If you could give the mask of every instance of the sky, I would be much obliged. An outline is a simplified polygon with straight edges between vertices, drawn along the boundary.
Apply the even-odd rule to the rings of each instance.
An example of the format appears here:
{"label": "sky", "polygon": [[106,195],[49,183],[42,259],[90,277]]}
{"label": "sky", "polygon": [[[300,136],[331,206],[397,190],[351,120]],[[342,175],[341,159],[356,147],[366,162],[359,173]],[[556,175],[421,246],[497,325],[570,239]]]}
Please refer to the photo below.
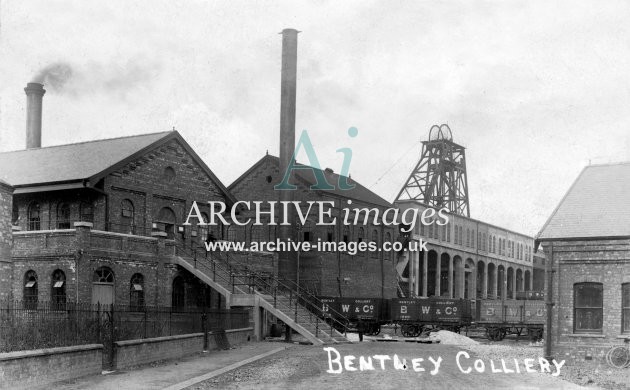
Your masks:
{"label": "sky", "polygon": [[[296,132],[307,130],[321,165],[340,172],[343,156],[335,150],[348,146],[354,151],[349,173],[355,179],[387,200],[393,201],[416,163],[432,125],[446,123],[451,128],[455,142],[466,147],[471,217],[533,236],[537,233],[584,166],[630,160],[630,1],[311,1],[34,1],[0,0],[0,152],[25,148],[25,86],[47,68],[58,77],[45,79],[42,146],[46,146],[177,129],[226,186],[267,153],[278,155],[279,136],[281,29],[299,29]],[[348,137],[347,128],[357,127],[358,137]]]}

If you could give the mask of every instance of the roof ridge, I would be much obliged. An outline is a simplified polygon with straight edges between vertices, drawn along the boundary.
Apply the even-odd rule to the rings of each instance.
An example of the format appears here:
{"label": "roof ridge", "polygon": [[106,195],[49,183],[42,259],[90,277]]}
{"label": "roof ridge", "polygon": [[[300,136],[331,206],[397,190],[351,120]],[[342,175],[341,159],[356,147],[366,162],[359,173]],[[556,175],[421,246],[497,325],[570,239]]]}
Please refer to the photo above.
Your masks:
{"label": "roof ridge", "polygon": [[145,136],[149,136],[159,134],[167,134],[177,132],[176,130],[167,130],[167,131],[139,134],[101,139],[84,141],[77,142],[58,145],[52,145],[43,147],[26,149],[6,151],[0,153],[0,154],[4,154],[20,152],[48,149],[60,147],[71,146],[91,143],[107,141],[139,137]]}
{"label": "roof ridge", "polygon": [[630,165],[630,161],[620,161],[616,162],[605,163],[595,164],[590,164],[586,166],[586,168],[593,167],[598,167],[613,166],[626,165]]}

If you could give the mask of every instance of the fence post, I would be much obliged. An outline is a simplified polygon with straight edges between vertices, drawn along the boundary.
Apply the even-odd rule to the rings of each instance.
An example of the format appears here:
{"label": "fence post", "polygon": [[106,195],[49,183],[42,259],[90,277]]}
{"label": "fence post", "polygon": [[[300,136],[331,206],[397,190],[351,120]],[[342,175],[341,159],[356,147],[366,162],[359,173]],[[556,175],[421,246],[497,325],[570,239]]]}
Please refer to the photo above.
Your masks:
{"label": "fence post", "polygon": [[144,338],[147,338],[147,311],[146,307],[143,307],[144,313]]}
{"label": "fence post", "polygon": [[115,364],[116,358],[115,359],[116,351],[115,346],[116,336],[115,327],[116,323],[115,318],[115,312],[114,305],[112,302],[111,307],[111,316],[110,339],[111,357],[110,366],[112,369],[115,368]]}

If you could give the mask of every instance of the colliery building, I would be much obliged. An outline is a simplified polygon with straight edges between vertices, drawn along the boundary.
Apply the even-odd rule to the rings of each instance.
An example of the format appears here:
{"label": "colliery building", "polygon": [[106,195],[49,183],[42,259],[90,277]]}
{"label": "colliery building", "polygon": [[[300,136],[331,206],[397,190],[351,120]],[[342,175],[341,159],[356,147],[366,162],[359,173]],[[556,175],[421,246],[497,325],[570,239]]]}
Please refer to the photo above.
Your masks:
{"label": "colliery building", "polygon": [[630,250],[630,198],[630,163],[588,166],[582,171],[541,230],[537,239],[547,255],[547,274],[550,279],[550,294],[548,303],[551,310],[546,336],[546,355],[561,359],[584,361],[591,360],[602,362],[611,346],[623,345],[623,339],[630,337],[630,262],[628,254]]}
{"label": "colliery building", "polygon": [[534,241],[532,237],[470,218],[465,152],[465,148],[455,143],[450,128],[446,125],[436,126],[430,129],[428,141],[424,141],[421,156],[394,203],[402,211],[411,208],[418,209],[420,214],[429,207],[438,210],[444,208],[450,211],[448,224],[442,226],[417,224],[405,241],[426,242],[427,251],[405,251],[396,264],[400,282],[399,294],[406,296],[441,297],[475,299],[511,299],[527,297],[527,293],[544,290],[544,254],[534,252]]}

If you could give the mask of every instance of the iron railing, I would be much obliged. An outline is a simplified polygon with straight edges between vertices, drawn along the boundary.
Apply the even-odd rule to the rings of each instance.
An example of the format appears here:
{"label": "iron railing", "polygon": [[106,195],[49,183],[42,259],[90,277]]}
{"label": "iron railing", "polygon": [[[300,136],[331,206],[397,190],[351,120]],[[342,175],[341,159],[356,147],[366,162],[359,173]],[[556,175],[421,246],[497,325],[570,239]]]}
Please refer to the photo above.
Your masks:
{"label": "iron railing", "polygon": [[[332,308],[327,308],[327,316],[323,320],[323,310],[326,304],[310,292],[308,288],[291,280],[281,280],[271,274],[253,271],[248,265],[236,259],[228,253],[216,251],[209,253],[203,247],[185,248],[178,245],[176,252],[193,260],[195,268],[199,269],[214,280],[221,279],[234,294],[238,286],[242,292],[256,293],[270,296],[274,307],[288,314],[297,324],[314,323],[315,327],[315,336],[319,338],[319,334],[325,327],[330,329],[330,337],[334,336],[334,331],[345,332],[348,322],[346,317]],[[306,309],[306,313],[300,312],[300,308]]]}
{"label": "iron railing", "polygon": [[117,341],[158,337],[202,332],[206,330],[249,328],[249,311],[240,309],[216,309],[200,308],[178,309],[169,307],[149,306],[97,305],[68,302],[63,304],[37,301],[36,306],[26,305],[20,301],[5,301],[0,304],[0,352],[68,346],[95,343],[108,344]]}

